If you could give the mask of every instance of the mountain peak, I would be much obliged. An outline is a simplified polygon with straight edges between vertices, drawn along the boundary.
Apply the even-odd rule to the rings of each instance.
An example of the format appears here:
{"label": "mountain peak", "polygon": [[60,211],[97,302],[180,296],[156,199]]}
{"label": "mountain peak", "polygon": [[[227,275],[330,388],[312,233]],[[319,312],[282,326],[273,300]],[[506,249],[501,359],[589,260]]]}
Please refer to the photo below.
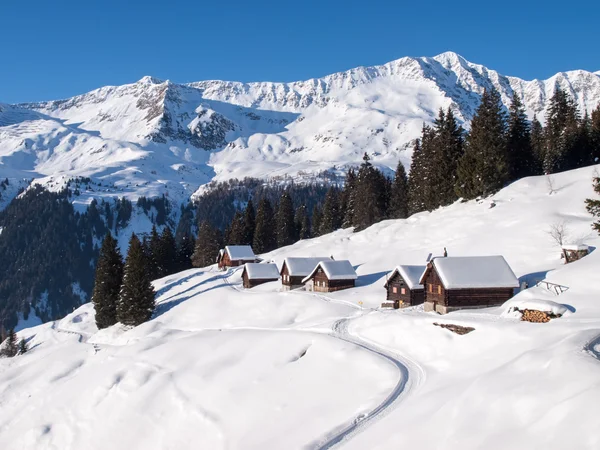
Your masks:
{"label": "mountain peak", "polygon": [[164,81],[155,77],[149,76],[144,76],[136,83],[139,84],[160,84],[164,83]]}
{"label": "mountain peak", "polygon": [[439,62],[442,63],[446,62],[452,65],[457,65],[470,64],[465,58],[458,54],[451,51],[447,51],[437,55],[433,58]]}

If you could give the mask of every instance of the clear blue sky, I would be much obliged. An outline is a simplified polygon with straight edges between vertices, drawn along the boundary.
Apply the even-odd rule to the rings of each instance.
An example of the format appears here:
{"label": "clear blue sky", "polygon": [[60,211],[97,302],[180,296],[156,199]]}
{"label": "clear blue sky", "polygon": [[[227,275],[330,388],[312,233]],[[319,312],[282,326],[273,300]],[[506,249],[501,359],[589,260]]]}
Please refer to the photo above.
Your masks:
{"label": "clear blue sky", "polygon": [[362,65],[380,64],[405,56],[432,56],[448,50],[455,51],[471,61],[485,65],[502,73],[530,79],[548,77],[559,71],[575,69],[600,70],[600,1],[559,2],[545,1],[466,2],[353,0],[294,1],[236,0],[196,1],[58,0],[1,0],[0,5],[0,101],[9,103],[64,98],[104,86],[133,82],[145,75],[181,82],[215,79],[247,81],[291,81],[316,77]]}

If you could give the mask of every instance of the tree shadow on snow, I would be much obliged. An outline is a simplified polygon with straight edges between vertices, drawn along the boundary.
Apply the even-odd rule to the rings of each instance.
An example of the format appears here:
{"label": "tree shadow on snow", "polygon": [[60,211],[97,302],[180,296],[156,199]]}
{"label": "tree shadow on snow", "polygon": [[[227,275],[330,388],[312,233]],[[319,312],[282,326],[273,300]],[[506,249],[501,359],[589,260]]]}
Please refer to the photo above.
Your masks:
{"label": "tree shadow on snow", "polygon": [[359,287],[363,286],[367,286],[375,283],[382,279],[388,272],[389,271],[386,271],[382,272],[378,272],[359,276],[356,282],[356,286]]}

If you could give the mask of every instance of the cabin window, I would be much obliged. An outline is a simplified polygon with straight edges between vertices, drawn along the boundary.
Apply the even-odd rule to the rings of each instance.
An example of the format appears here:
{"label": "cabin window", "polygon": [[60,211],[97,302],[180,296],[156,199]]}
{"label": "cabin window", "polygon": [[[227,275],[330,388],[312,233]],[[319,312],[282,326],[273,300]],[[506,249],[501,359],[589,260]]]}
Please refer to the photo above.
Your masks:
{"label": "cabin window", "polygon": [[441,285],[438,285],[437,288],[438,294],[441,294],[442,292],[442,290]]}
{"label": "cabin window", "polygon": [[406,294],[406,290],[405,288],[401,288],[401,294],[404,295]]}
{"label": "cabin window", "polygon": [[397,287],[394,286],[393,289],[393,293],[396,294],[397,292]]}
{"label": "cabin window", "polygon": [[433,285],[431,284],[428,285],[429,291],[431,293],[433,293]]}

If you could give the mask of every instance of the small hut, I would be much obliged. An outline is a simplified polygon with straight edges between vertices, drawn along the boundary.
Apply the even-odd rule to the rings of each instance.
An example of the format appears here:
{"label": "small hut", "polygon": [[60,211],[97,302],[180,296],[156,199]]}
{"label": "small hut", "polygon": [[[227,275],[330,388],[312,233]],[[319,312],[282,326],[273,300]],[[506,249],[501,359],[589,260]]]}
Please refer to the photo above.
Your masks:
{"label": "small hut", "polygon": [[276,264],[266,263],[246,263],[242,272],[243,286],[247,289],[254,287],[267,282],[276,281],[279,279],[279,272]]}
{"label": "small hut", "polygon": [[563,257],[565,261],[565,264],[576,261],[580,259],[589,254],[589,246],[582,244],[574,244],[572,245],[563,245],[562,247]]}
{"label": "small hut", "polygon": [[400,265],[390,274],[384,287],[387,292],[387,301],[393,304],[394,309],[417,305],[424,303],[424,286],[421,284],[420,279],[427,266],[413,265]]}
{"label": "small hut", "polygon": [[232,245],[220,250],[217,259],[218,269],[224,269],[228,267],[235,267],[244,265],[246,263],[253,263],[258,261],[258,259],[249,245]]}
{"label": "small hut", "polygon": [[289,257],[284,259],[284,261],[280,273],[282,280],[282,290],[289,290],[299,288],[304,286],[303,279],[308,276],[319,263],[323,261],[328,261],[332,259],[329,257]]}
{"label": "small hut", "polygon": [[309,275],[301,281],[306,285],[306,290],[320,292],[331,292],[351,288],[355,286],[355,282],[358,277],[351,263],[347,260],[328,260],[319,262]]}
{"label": "small hut", "polygon": [[511,268],[502,256],[479,256],[475,257],[449,257],[435,258],[429,262],[419,282],[424,285],[425,297],[424,307],[425,311],[434,311],[444,314],[455,310],[481,308],[500,305],[512,297],[515,289],[519,287],[519,282]]}

